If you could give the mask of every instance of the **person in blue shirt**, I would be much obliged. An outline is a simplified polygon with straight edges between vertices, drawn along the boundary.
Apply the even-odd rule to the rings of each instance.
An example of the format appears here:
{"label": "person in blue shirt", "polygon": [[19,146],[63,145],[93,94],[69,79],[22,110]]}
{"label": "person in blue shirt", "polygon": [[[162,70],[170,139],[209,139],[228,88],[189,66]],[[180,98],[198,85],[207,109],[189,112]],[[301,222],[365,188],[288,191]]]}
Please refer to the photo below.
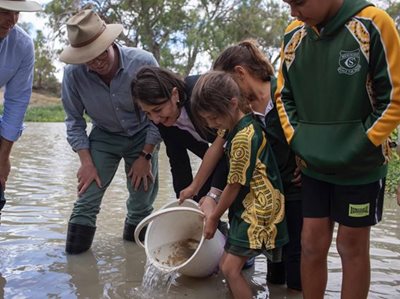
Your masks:
{"label": "person in blue shirt", "polygon": [[13,144],[21,135],[23,128],[23,120],[31,96],[32,88],[34,61],[34,48],[32,38],[22,29],[16,25],[18,20],[20,11],[28,12],[32,12],[41,10],[41,6],[37,3],[33,1],[10,1],[0,0],[0,88],[4,87],[4,111],[0,118],[0,212],[5,203],[4,192],[11,167],[10,158],[11,151]]}
{"label": "person in blue shirt", "polygon": [[[123,237],[126,241],[134,241],[133,235],[137,224],[152,212],[152,206],[158,191],[158,149],[161,138],[156,127],[147,119],[144,113],[136,110],[131,97],[130,84],[139,69],[145,65],[158,65],[153,55],[143,50],[119,46],[114,42],[124,28],[119,24],[107,24],[92,10],[82,10],[68,20],[67,29],[70,44],[60,55],[60,60],[70,65],[65,67],[62,85],[62,101],[66,115],[67,139],[73,150],[78,153],[81,165],[77,173],[78,185],[78,197],[69,220],[66,244],[66,253],[77,254],[88,250],[91,246],[96,228],[96,220],[104,194],[116,173],[120,160],[124,158],[129,197],[126,203],[127,209]],[[89,136],[86,135],[85,113],[91,118],[93,126]]]}

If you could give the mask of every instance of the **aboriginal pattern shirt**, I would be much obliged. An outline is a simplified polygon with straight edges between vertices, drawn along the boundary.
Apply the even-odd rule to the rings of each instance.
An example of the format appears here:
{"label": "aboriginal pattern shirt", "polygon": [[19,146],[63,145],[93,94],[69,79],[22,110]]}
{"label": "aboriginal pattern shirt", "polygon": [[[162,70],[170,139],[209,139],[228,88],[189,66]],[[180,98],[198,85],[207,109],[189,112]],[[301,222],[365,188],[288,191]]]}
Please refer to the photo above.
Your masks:
{"label": "aboriginal pattern shirt", "polygon": [[242,118],[233,130],[229,132],[225,150],[229,165],[228,184],[239,183],[241,187],[240,191],[229,210],[229,216],[230,228],[228,237],[230,244],[251,249],[264,249],[268,250],[280,247],[288,241],[284,211],[284,201],[283,190],[278,168],[270,146],[260,125],[251,113]]}

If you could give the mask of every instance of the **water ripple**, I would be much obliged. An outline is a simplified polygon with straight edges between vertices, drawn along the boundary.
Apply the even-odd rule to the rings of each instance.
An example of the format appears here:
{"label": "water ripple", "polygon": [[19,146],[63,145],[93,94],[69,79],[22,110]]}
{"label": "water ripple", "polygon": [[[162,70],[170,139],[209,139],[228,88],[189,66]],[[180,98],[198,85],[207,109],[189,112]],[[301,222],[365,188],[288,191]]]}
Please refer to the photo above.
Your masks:
{"label": "water ripple", "polygon": [[[121,240],[126,210],[127,191],[124,166],[122,162],[115,178],[104,198],[101,212],[98,217],[96,234],[93,243],[92,250],[77,256],[67,256],[64,251],[67,223],[76,195],[76,172],[79,166],[77,155],[71,150],[65,139],[65,124],[48,124],[30,123],[19,142],[14,145],[12,156],[13,165],[6,191],[8,202],[3,211],[0,228],[0,298],[114,298],[137,298],[142,282],[146,259],[144,250],[133,243]],[[394,198],[387,198],[385,204],[384,221],[371,230],[371,263],[372,273],[370,298],[400,298],[400,246],[399,211]],[[206,279],[194,279],[182,276],[174,277],[167,293],[165,288],[160,290],[160,299],[209,298],[230,299],[231,295],[222,274],[216,274]],[[266,285],[266,257],[258,256],[255,267],[243,272],[250,282],[257,298],[300,298],[301,296],[289,293],[284,286]],[[168,202],[175,199],[167,156],[162,148],[159,164],[160,187],[159,196],[154,205],[156,209]],[[328,257],[329,275],[326,298],[340,298],[341,265],[334,241]],[[199,166],[197,161],[193,168]]]}

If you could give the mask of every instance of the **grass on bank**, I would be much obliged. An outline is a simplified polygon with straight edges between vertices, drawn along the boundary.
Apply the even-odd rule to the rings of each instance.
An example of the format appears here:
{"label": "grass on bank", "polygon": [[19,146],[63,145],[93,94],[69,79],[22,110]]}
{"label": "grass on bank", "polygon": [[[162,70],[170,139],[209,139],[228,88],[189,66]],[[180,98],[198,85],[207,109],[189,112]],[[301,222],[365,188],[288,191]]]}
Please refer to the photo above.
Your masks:
{"label": "grass on bank", "polygon": [[32,107],[28,108],[25,118],[26,123],[27,122],[64,122],[65,118],[65,113],[63,108],[62,105],[49,105],[51,106],[39,107]]}
{"label": "grass on bank", "polygon": [[[27,122],[64,122],[65,118],[65,113],[61,104],[50,104],[52,105],[44,106],[34,106],[28,107],[28,109],[26,113],[24,121]],[[3,114],[3,105],[0,105],[0,114]]]}
{"label": "grass on bank", "polygon": [[[27,122],[64,122],[65,118],[65,114],[62,106],[60,97],[50,94],[42,92],[33,91],[28,108],[24,121]],[[4,95],[3,94],[4,91],[0,89],[0,114],[3,114],[3,107],[2,103]]]}

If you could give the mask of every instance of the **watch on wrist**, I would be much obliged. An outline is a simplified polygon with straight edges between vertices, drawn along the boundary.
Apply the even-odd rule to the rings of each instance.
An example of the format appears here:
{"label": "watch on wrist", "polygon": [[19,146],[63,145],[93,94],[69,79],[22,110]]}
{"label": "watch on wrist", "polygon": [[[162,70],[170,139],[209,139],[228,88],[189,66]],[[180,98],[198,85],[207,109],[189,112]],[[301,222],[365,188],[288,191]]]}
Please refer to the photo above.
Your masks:
{"label": "watch on wrist", "polygon": [[220,195],[218,195],[210,191],[205,195],[211,198],[212,198],[217,204],[220,198]]}
{"label": "watch on wrist", "polygon": [[140,154],[142,156],[147,160],[150,160],[152,157],[152,153],[148,153],[144,151],[141,151]]}

